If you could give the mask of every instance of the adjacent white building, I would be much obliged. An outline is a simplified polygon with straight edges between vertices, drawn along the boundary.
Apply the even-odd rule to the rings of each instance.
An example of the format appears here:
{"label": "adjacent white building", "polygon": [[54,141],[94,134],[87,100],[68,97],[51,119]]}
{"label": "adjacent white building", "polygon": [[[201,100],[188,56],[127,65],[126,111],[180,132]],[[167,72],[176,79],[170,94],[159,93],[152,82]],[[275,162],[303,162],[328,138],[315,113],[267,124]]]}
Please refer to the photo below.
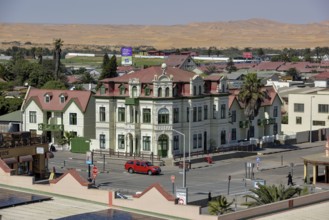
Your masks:
{"label": "adjacent white building", "polygon": [[303,131],[317,130],[329,127],[329,90],[323,90],[312,93],[304,94],[289,94],[288,115],[288,124],[283,126],[283,132],[286,134],[290,134],[298,132]]}
{"label": "adjacent white building", "polygon": [[21,109],[22,113],[23,126],[22,131],[29,131],[33,134],[46,136],[49,142],[56,143],[63,137],[64,131],[68,131],[80,137],[90,138],[90,139],[95,137],[95,107],[94,98],[90,91],[52,90],[38,89],[30,87],[27,92]]}

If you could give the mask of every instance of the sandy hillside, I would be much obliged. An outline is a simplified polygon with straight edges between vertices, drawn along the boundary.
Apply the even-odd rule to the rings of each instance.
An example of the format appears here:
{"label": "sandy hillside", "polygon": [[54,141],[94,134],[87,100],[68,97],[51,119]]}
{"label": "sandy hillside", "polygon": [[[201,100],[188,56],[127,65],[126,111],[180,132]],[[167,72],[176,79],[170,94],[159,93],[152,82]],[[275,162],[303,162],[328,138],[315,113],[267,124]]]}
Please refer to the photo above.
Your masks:
{"label": "sandy hillside", "polygon": [[164,49],[190,47],[206,47],[215,46],[218,48],[237,47],[241,48],[250,47],[277,48],[277,49],[288,48],[304,48],[308,47],[313,48],[317,46],[329,46],[329,21],[325,21],[320,23],[304,24],[288,24],[259,19],[249,19],[251,20],[223,22],[203,23],[193,23],[186,25],[158,26],[124,25],[75,25],[25,24],[8,24],[0,23],[0,47],[5,48],[12,45],[7,44],[7,42],[17,41],[23,43],[28,42],[32,42],[33,46],[51,44],[54,38],[62,38],[65,47],[74,47],[78,45],[83,47],[96,45],[103,46],[119,46],[123,45],[136,46],[152,46],[158,49]]}

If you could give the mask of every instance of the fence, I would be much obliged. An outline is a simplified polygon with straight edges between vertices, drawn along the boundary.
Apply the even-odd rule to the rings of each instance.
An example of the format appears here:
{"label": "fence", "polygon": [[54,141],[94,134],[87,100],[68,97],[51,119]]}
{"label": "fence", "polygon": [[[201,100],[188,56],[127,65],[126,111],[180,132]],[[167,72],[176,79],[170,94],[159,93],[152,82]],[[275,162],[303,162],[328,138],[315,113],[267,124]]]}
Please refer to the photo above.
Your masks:
{"label": "fence", "polygon": [[94,157],[98,155],[102,157],[104,155],[110,157],[124,158],[131,159],[145,159],[153,161],[155,160],[160,161],[160,155],[154,155],[153,152],[149,153],[136,153],[125,152],[115,151],[112,149],[105,150],[99,149],[95,149],[97,150],[93,150]]}

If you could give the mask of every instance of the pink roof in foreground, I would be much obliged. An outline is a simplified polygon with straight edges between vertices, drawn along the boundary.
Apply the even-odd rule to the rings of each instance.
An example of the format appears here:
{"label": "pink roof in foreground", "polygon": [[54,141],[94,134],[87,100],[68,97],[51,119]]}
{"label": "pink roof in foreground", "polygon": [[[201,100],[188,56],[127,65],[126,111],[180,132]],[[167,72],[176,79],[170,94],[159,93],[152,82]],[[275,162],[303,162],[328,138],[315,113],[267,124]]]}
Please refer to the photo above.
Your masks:
{"label": "pink roof in foreground", "polygon": [[151,185],[140,194],[132,196],[135,198],[139,198],[146,194],[149,191],[153,188],[156,188],[163,197],[165,198],[169,201],[174,201],[175,199],[175,197],[171,194],[166,191],[163,187],[163,186],[158,183],[155,183]]}
{"label": "pink roof in foreground", "polygon": [[[88,105],[88,103],[92,94],[91,91],[66,90],[55,90],[41,89],[31,88],[28,93],[26,99],[25,106],[24,106],[26,109],[26,105],[31,101],[34,100],[40,108],[44,110],[57,111],[63,111],[67,106],[67,105],[73,101],[78,105],[82,112],[85,112]],[[49,102],[45,102],[45,95],[47,94],[51,96],[52,96]],[[66,98],[63,104],[60,101],[60,95],[64,95]]]}
{"label": "pink roof in foreground", "polygon": [[[163,71],[160,66],[155,66],[135,72],[130,74],[125,74],[125,75],[113,78],[108,78],[100,81],[103,82],[115,82],[122,83],[127,82],[130,80],[128,79],[137,78],[139,79],[141,83],[152,83],[154,79],[154,75],[161,76]],[[167,67],[165,71],[167,76],[173,75],[173,82],[190,82],[190,79],[197,75],[197,74],[176,68],[171,67]]]}
{"label": "pink roof in foreground", "polygon": [[320,73],[314,76],[314,79],[317,80],[325,80],[329,79],[329,72],[324,72]]}

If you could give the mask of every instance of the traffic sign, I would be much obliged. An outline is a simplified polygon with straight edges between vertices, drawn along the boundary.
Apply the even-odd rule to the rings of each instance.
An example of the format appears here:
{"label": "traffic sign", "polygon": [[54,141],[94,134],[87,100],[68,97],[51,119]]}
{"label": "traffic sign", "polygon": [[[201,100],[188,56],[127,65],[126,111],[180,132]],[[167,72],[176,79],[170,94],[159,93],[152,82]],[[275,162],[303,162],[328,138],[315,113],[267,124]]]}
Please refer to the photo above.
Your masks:
{"label": "traffic sign", "polygon": [[94,180],[97,176],[98,174],[98,169],[95,165],[92,170],[92,176]]}
{"label": "traffic sign", "polygon": [[175,176],[173,175],[171,175],[171,182],[174,183],[175,181]]}
{"label": "traffic sign", "polygon": [[256,163],[260,163],[260,158],[258,156],[256,159]]}

